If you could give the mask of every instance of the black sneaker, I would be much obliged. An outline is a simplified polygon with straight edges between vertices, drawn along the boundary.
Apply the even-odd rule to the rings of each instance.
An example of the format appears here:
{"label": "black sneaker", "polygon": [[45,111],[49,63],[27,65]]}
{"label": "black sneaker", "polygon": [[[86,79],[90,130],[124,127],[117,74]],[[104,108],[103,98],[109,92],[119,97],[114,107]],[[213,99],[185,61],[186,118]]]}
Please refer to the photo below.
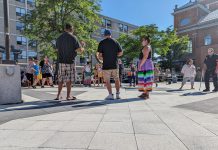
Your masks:
{"label": "black sneaker", "polygon": [[213,92],[218,92],[218,89],[214,89]]}
{"label": "black sneaker", "polygon": [[210,92],[210,90],[209,89],[205,89],[205,90],[202,91],[204,92]]}
{"label": "black sneaker", "polygon": [[41,86],[41,88],[44,88],[44,86]]}

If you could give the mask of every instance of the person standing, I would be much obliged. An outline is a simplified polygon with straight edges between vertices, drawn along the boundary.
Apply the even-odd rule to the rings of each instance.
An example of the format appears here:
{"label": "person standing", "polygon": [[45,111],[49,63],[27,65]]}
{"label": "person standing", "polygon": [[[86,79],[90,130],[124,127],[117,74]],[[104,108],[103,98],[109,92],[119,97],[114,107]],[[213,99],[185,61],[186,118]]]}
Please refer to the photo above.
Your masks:
{"label": "person standing", "polygon": [[29,62],[26,68],[26,69],[25,73],[26,71],[25,75],[27,79],[28,84],[28,88],[33,85],[34,78],[33,77],[33,71],[34,73],[33,67],[34,63],[32,58],[29,58]]}
{"label": "person standing", "polygon": [[40,80],[39,76],[40,74],[40,66],[38,64],[38,60],[37,59],[35,60],[34,61],[32,70],[33,68],[34,72],[33,74],[34,76],[34,82],[32,86],[34,89],[35,89]]}
{"label": "person standing", "polygon": [[144,93],[139,96],[140,98],[149,99],[149,93],[150,91],[151,93],[154,80],[154,65],[151,57],[152,55],[152,50],[150,44],[150,38],[145,36],[145,37],[142,38],[142,44],[143,48],[141,52],[139,57],[138,74],[138,81],[139,91]]}
{"label": "person standing", "polygon": [[213,92],[218,92],[217,74],[216,73],[217,70],[216,69],[218,59],[218,55],[216,54],[215,53],[213,48],[209,48],[208,50],[208,54],[205,59],[204,62],[203,72],[204,76],[205,84],[206,89],[202,91],[205,92],[209,92],[210,90],[210,82],[209,82],[211,75],[213,79],[214,88]]}
{"label": "person standing", "polygon": [[88,61],[86,66],[85,64],[83,71],[84,75],[84,85],[87,86],[91,87],[91,80],[92,72],[91,67],[89,62]]}
{"label": "person standing", "polygon": [[135,88],[136,82],[136,68],[134,64],[131,64],[130,69],[130,71],[129,84],[131,88],[132,84]]}
{"label": "person standing", "polygon": [[74,66],[75,57],[77,56],[77,52],[83,52],[84,49],[83,49],[76,36],[73,35],[73,28],[70,24],[66,24],[65,27],[65,32],[58,37],[56,41],[56,46],[58,54],[58,92],[57,96],[55,100],[59,100],[61,98],[60,96],[63,86],[64,83],[66,83],[67,89],[67,95],[66,100],[76,100],[76,97],[72,96],[71,95],[71,90],[72,82],[74,81],[75,77],[75,64]]}
{"label": "person standing", "polygon": [[193,64],[193,60],[192,59],[188,59],[186,63],[183,67],[181,71],[181,72],[183,75],[183,80],[182,84],[180,88],[181,91],[184,85],[185,85],[188,80],[190,80],[191,84],[191,89],[194,89],[194,85],[196,74],[196,68]]}
{"label": "person standing", "polygon": [[119,76],[120,82],[120,86],[122,86],[122,80],[123,76],[124,66],[121,59],[118,60],[118,66],[119,64],[118,68],[119,66]]}
{"label": "person standing", "polygon": [[103,74],[107,89],[109,93],[109,95],[105,98],[108,100],[114,100],[114,96],[112,92],[112,88],[110,80],[112,76],[113,77],[115,81],[116,91],[116,99],[121,99],[120,96],[120,83],[119,76],[118,61],[118,57],[122,56],[123,53],[120,45],[117,41],[112,38],[110,30],[105,30],[104,34],[105,38],[105,39],[100,42],[98,48],[98,52],[100,57],[103,57]]}
{"label": "person standing", "polygon": [[53,73],[52,65],[49,63],[49,60],[46,56],[43,61],[42,60],[40,64],[42,75],[42,84],[41,88],[44,88],[45,81],[46,81],[48,77],[49,80],[49,84],[52,88],[53,86],[54,88],[52,79]]}

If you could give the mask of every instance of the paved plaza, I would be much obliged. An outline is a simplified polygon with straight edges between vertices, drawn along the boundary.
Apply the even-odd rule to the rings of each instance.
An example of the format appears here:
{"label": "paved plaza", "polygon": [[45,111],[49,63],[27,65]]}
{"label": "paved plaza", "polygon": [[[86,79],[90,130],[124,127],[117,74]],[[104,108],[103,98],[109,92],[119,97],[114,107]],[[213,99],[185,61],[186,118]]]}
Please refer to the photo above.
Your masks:
{"label": "paved plaza", "polygon": [[[61,102],[56,102],[52,100],[56,96],[57,88],[33,89],[23,89],[23,95],[24,103],[15,105],[4,105],[0,106],[0,150],[218,150],[218,93],[209,93],[205,94],[198,91],[198,85],[196,85],[196,90],[189,90],[188,84],[183,91],[175,90],[179,88],[180,84],[171,84],[173,85],[160,84],[160,86],[153,91],[150,100],[145,101],[136,97],[140,94],[133,88],[123,88],[121,94],[122,100],[107,101],[103,99],[108,94],[104,88],[87,88],[77,87],[73,88],[73,94],[77,96],[79,100],[72,102],[65,101]],[[62,93],[65,97],[66,90]]]}

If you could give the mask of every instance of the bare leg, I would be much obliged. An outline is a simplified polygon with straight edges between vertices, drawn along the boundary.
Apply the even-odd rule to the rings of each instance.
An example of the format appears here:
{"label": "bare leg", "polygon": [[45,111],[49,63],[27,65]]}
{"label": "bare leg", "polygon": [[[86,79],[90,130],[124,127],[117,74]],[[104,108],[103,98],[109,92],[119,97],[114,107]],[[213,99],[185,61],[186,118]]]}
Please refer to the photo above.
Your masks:
{"label": "bare leg", "polygon": [[67,89],[67,99],[71,98],[71,95],[70,97],[71,91],[72,83],[73,82],[69,81],[66,83]]}
{"label": "bare leg", "polygon": [[53,85],[52,77],[49,77],[49,82],[50,86]]}
{"label": "bare leg", "polygon": [[63,87],[63,82],[59,82],[58,85],[58,92],[56,100],[57,99],[61,98],[60,97],[61,92]]}
{"label": "bare leg", "polygon": [[106,86],[109,93],[110,94],[112,94],[112,87],[109,79],[107,82],[106,80]]}
{"label": "bare leg", "polygon": [[115,82],[116,92],[119,93],[120,91],[120,80],[119,79],[115,80]]}
{"label": "bare leg", "polygon": [[47,78],[43,78],[42,81],[42,86],[44,86],[46,79]]}

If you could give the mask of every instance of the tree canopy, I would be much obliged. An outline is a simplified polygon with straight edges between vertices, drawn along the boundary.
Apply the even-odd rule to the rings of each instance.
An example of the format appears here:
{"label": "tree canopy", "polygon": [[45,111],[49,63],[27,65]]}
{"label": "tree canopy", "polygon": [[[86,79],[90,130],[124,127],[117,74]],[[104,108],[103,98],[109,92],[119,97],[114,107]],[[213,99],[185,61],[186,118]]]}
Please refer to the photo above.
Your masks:
{"label": "tree canopy", "polygon": [[99,0],[45,0],[36,0],[36,4],[35,9],[31,10],[28,14],[20,19],[25,25],[24,35],[30,39],[38,42],[40,51],[44,55],[48,55],[51,57],[55,58],[55,54],[53,49],[54,47],[55,41],[59,35],[63,32],[66,23],[71,23],[74,27],[75,31],[74,32],[76,36],[78,36],[79,40],[86,42],[88,52],[92,51],[96,49],[97,43],[94,39],[90,38],[90,35],[97,29],[97,25],[100,21],[98,14],[100,10]]}
{"label": "tree canopy", "polygon": [[156,25],[154,24],[150,24],[152,25],[148,25],[142,26],[134,30],[129,34],[122,34],[119,38],[118,40],[121,44],[124,50],[124,59],[129,60],[133,60],[134,58],[138,58],[139,53],[142,48],[141,43],[141,37],[146,36],[150,37],[151,41],[152,51],[153,49],[153,56],[155,55],[154,54],[159,55],[161,59],[168,59],[169,53],[173,52],[173,56],[170,61],[176,60],[186,53],[188,44],[188,36],[180,37],[177,35],[175,30],[170,27],[168,28],[164,31],[160,31]]}

